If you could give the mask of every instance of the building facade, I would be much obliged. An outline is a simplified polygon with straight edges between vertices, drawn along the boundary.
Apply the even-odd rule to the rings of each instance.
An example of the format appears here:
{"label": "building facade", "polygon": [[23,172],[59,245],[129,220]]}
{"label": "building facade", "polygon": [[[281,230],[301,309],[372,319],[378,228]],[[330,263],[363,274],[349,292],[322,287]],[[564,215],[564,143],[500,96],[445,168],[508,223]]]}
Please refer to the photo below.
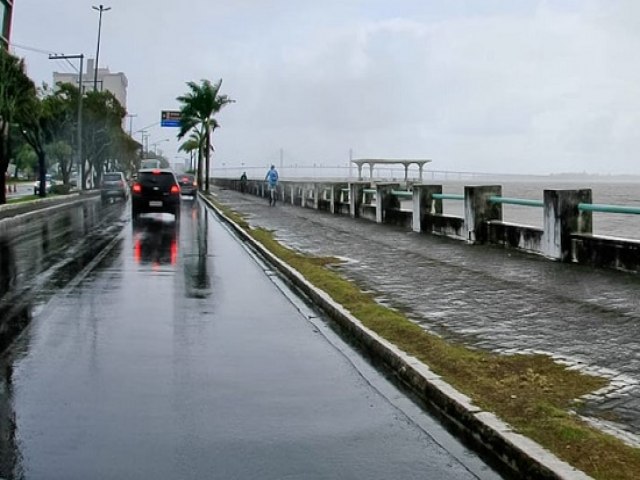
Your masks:
{"label": "building facade", "polygon": [[0,0],[0,46],[4,48],[8,48],[10,37],[12,17],[13,7],[13,0]]}
{"label": "building facade", "polygon": [[[105,90],[111,92],[123,107],[127,109],[127,93],[128,81],[126,76],[123,72],[114,73],[110,72],[108,68],[98,68],[96,85],[98,90],[103,91]],[[83,76],[83,92],[94,88],[95,63],[94,59],[87,59],[86,71]],[[64,83],[78,84],[78,74],[74,73],[65,73],[53,72],[53,84]]]}

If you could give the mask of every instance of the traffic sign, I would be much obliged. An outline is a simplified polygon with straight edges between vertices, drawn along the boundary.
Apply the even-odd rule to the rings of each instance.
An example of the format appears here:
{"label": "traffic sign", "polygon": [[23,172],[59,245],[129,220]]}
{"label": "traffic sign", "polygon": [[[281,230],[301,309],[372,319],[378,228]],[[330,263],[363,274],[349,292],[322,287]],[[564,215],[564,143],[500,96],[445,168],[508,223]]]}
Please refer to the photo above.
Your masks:
{"label": "traffic sign", "polygon": [[161,127],[180,127],[180,117],[181,119],[180,111],[173,111],[168,110],[164,111],[161,111]]}

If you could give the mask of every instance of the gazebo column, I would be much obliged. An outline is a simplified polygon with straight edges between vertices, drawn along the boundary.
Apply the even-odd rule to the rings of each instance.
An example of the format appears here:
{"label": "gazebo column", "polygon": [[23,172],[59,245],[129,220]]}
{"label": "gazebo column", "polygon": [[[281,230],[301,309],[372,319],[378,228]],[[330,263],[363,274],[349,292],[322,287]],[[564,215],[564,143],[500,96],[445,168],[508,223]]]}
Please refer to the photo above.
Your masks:
{"label": "gazebo column", "polygon": [[407,163],[404,164],[405,175],[404,179],[406,183],[408,180],[408,174],[409,164]]}
{"label": "gazebo column", "polygon": [[423,169],[424,165],[425,164],[421,163],[419,165],[419,181],[422,182],[423,178]]}
{"label": "gazebo column", "polygon": [[363,164],[361,163],[359,163],[357,164],[358,168],[358,180],[361,181],[362,179],[362,168]]}
{"label": "gazebo column", "polygon": [[373,173],[374,167],[374,163],[369,163],[370,173],[370,179],[373,180]]}

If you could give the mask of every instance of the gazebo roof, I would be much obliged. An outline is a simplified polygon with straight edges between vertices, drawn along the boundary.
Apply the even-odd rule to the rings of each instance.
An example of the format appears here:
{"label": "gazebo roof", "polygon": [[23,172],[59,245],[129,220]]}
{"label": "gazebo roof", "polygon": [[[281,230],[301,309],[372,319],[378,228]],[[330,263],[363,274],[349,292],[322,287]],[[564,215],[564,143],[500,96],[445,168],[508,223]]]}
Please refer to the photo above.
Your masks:
{"label": "gazebo roof", "polygon": [[399,164],[408,165],[412,164],[423,165],[432,161],[433,160],[427,159],[356,159],[351,161],[361,167],[364,164],[374,165],[375,164]]}

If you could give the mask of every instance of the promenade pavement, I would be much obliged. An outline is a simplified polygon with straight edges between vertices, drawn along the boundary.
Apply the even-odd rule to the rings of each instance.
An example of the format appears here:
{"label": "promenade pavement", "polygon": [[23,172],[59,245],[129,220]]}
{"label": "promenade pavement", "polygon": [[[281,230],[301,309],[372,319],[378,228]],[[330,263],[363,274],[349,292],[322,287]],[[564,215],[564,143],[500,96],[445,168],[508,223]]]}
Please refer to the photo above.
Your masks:
{"label": "promenade pavement", "polygon": [[491,246],[473,246],[459,241],[410,231],[400,228],[279,203],[271,208],[266,199],[229,190],[214,188],[213,192],[222,203],[245,215],[251,226],[273,230],[277,239],[284,244],[305,253],[321,256],[336,256],[346,260],[338,268],[341,273],[375,295],[380,302],[405,311],[411,319],[430,332],[480,348],[503,353],[544,353],[572,367],[612,379],[608,387],[587,397],[587,420],[635,445],[640,445],[640,279],[637,275],[554,262],[540,257]]}

